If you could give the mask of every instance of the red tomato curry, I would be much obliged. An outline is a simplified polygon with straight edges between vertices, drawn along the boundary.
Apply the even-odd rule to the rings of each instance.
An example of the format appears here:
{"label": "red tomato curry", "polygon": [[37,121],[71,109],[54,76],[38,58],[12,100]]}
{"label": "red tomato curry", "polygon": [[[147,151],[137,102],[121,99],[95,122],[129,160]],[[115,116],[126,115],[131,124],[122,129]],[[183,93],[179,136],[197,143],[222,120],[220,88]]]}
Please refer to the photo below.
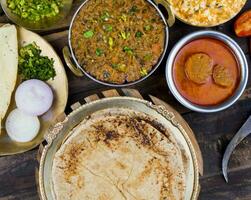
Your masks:
{"label": "red tomato curry", "polygon": [[[235,56],[228,46],[224,43],[218,40],[209,38],[201,38],[203,39],[198,39],[191,42],[186,45],[180,50],[175,59],[173,67],[173,76],[176,87],[180,94],[188,100],[193,103],[199,105],[206,106],[210,106],[219,104],[228,99],[235,91],[239,83],[240,75],[239,66]],[[189,79],[185,69],[185,67],[189,59],[190,68],[191,63],[189,58],[194,55],[202,55],[200,54],[207,55],[210,57],[212,61],[210,64],[212,64],[212,71],[206,80],[200,84]],[[216,84],[218,83],[219,78],[221,82],[225,78],[220,75],[225,75],[226,70],[228,74],[226,81],[230,82],[229,81],[229,77],[231,77],[231,84],[224,88],[224,84]],[[218,71],[222,73],[216,76],[214,76],[213,71]],[[201,72],[200,68],[196,73]],[[194,63],[198,65],[198,62]],[[214,79],[217,77],[218,79]]]}

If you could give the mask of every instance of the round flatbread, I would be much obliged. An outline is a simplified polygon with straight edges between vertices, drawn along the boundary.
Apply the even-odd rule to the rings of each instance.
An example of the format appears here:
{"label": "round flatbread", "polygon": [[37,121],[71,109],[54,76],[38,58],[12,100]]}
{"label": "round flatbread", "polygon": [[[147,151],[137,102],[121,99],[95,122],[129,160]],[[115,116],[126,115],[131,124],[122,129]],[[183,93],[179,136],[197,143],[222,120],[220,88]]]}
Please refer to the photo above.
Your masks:
{"label": "round flatbread", "polygon": [[175,139],[172,135],[171,131],[147,115],[124,108],[115,108],[99,111],[93,114],[85,120],[73,130],[65,140],[54,157],[52,171],[52,188],[54,192],[54,198],[58,200],[78,200],[86,199],[113,200],[124,199],[131,200],[140,199],[144,200],[175,199],[180,200],[185,198],[187,164],[187,157],[184,151],[180,149]]}

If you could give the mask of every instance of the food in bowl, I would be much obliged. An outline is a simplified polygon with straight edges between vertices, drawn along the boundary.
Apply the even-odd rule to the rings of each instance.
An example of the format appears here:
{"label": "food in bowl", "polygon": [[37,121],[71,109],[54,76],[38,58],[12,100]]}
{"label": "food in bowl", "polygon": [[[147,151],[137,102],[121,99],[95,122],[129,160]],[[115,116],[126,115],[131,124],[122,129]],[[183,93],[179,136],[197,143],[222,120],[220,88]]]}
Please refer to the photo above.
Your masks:
{"label": "food in bowl", "polygon": [[125,199],[149,199],[153,200],[166,199],[189,199],[186,195],[186,189],[192,185],[188,178],[190,167],[189,163],[190,159],[183,146],[177,142],[174,131],[168,126],[160,123],[153,117],[141,112],[137,112],[127,108],[121,108],[115,107],[97,111],[85,119],[71,131],[57,151],[53,159],[52,172],[52,188],[54,199],[66,200],[73,199],[108,199],[112,200]]}
{"label": "food in bowl", "polygon": [[37,22],[46,18],[54,17],[58,15],[59,13],[60,8],[63,7],[62,0],[13,0],[7,0],[7,6],[11,11],[11,12],[15,14],[21,18],[33,22]]}
{"label": "food in bowl", "polygon": [[245,4],[247,0],[169,0],[170,3],[173,9],[176,16],[182,20],[190,24],[197,26],[213,26],[224,23],[225,22],[229,20],[233,17],[238,13],[239,13]]}
{"label": "food in bowl", "polygon": [[187,78],[194,82],[198,84],[202,84],[206,83],[212,72],[213,65],[213,61],[207,54],[203,53],[197,53],[192,55],[190,55],[185,64],[185,71]]}
{"label": "food in bowl", "polygon": [[[235,55],[225,43],[217,39],[209,38],[204,38],[196,39],[183,46],[180,50],[176,56],[173,64],[173,68],[172,72],[175,85],[180,94],[189,101],[197,105],[204,106],[211,106],[218,105],[226,100],[232,96],[239,84],[240,78],[240,71],[238,62]],[[204,55],[204,59],[207,58],[205,61],[197,60],[192,63],[193,67],[189,72],[194,76],[192,80],[191,76],[187,72],[186,66],[190,59],[198,55]]]}
{"label": "food in bowl", "polygon": [[89,0],[82,7],[77,14],[73,22],[71,32],[71,45],[75,56],[80,66],[89,74],[99,80],[105,82],[117,84],[122,84],[137,81],[148,74],[158,62],[164,51],[165,43],[165,25],[161,17],[155,8],[150,3],[145,0],[126,1],[126,0],[115,1],[111,0],[99,1]]}

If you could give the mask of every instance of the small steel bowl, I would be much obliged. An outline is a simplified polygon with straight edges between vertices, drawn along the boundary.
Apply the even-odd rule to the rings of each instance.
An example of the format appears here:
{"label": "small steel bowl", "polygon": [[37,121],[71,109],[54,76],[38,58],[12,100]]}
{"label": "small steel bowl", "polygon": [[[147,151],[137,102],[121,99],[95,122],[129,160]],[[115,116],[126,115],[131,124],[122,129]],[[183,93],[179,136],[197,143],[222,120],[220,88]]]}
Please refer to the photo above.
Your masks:
{"label": "small steel bowl", "polygon": [[[207,31],[199,31],[188,35],[180,40],[174,47],[170,53],[167,60],[166,69],[166,79],[170,90],[177,100],[184,106],[194,111],[205,113],[212,113],[220,111],[226,109],[232,105],[237,101],[244,91],[247,84],[248,78],[248,64],[245,55],[239,45],[232,39],[228,36],[222,33],[215,31],[211,31],[205,30]],[[234,54],[239,65],[240,71],[240,81],[238,86],[232,96],[222,103],[218,105],[210,106],[201,106],[193,103],[189,101],[184,97],[180,94],[175,85],[173,77],[173,66],[175,58],[178,53],[181,49],[183,47],[190,42],[201,38],[211,38],[219,40],[223,42],[231,49]]]}

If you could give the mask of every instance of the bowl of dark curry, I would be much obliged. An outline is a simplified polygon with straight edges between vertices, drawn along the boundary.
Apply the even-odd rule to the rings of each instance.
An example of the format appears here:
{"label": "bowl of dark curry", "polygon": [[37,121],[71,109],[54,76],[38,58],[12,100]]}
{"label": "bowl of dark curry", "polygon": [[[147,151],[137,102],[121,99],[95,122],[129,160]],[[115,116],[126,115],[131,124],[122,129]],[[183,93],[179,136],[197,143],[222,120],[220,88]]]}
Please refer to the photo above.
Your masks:
{"label": "bowl of dark curry", "polygon": [[103,1],[91,0],[86,0],[79,8],[74,15],[70,26],[69,35],[69,47],[65,47],[63,50],[64,57],[68,66],[75,75],[81,76],[84,74],[96,82],[106,85],[115,87],[133,85],[147,78],[157,69],[164,57],[168,43],[168,21],[161,12],[158,7],[159,1],[155,0],[156,4],[149,0],[136,0],[132,1],[122,0],[107,0]]}
{"label": "bowl of dark curry", "polygon": [[245,55],[237,43],[232,39],[226,35],[215,31],[200,31],[191,34],[185,37],[178,42],[172,50],[168,58],[166,66],[166,77],[168,85],[172,93],[179,102],[186,107],[194,111],[208,113],[221,111],[231,106],[237,101],[244,91],[247,84],[248,76],[248,64]]}

